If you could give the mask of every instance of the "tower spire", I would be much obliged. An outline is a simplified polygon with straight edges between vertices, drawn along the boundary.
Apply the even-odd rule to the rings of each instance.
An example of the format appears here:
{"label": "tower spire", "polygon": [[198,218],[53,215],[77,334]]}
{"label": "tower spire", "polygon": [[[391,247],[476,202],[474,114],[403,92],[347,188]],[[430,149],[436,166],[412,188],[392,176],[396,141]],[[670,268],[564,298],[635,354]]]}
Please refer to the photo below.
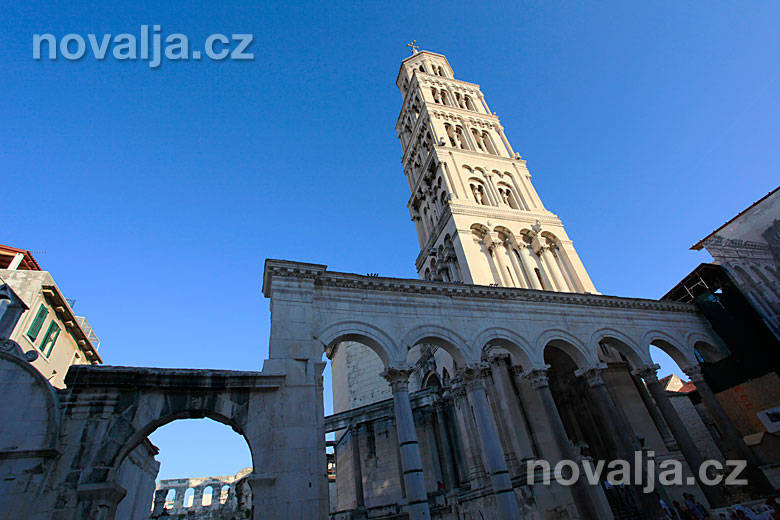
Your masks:
{"label": "tower spire", "polygon": [[513,151],[498,117],[489,110],[479,85],[456,79],[446,56],[428,51],[417,51],[416,40],[408,45],[413,53],[402,62],[397,82],[404,99],[396,128],[403,150],[402,162],[411,192],[408,208],[416,227],[421,250],[416,262],[419,277],[426,279],[566,292],[597,293],[559,218],[545,208],[532,183],[525,161]]}

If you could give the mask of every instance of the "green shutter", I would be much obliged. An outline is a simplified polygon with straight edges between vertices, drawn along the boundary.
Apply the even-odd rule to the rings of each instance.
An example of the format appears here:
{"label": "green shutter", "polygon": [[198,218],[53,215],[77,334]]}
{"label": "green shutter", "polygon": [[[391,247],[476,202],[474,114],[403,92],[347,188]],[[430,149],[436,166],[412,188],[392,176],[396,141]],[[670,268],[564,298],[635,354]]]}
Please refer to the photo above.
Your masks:
{"label": "green shutter", "polygon": [[52,350],[60,331],[60,328],[55,321],[52,321],[49,326],[45,335],[42,343],[40,349],[44,355],[48,358]]}
{"label": "green shutter", "polygon": [[37,313],[34,319],[27,332],[27,335],[30,340],[35,341],[48,314],[48,311],[45,306],[41,304]]}

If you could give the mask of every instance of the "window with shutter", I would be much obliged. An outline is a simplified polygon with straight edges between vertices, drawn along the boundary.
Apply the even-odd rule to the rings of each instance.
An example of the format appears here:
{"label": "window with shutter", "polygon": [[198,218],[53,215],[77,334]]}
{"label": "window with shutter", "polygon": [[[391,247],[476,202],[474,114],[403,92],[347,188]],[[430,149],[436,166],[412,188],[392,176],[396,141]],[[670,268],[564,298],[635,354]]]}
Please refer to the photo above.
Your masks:
{"label": "window with shutter", "polygon": [[48,314],[48,311],[45,306],[41,304],[26,334],[28,338],[32,341],[36,340],[44,322]]}
{"label": "window with shutter", "polygon": [[41,352],[48,358],[52,350],[58,336],[60,332],[60,328],[55,321],[52,321],[49,326],[40,347]]}

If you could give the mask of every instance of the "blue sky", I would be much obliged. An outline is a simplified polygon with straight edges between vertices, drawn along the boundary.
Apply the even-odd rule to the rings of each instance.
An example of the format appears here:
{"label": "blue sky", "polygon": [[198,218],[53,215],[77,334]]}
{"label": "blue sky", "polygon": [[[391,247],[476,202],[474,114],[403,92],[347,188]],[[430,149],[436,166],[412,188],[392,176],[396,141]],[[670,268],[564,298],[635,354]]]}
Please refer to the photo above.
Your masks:
{"label": "blue sky", "polygon": [[[265,257],[318,262],[340,271],[413,278],[418,243],[405,206],[409,193],[399,164],[400,148],[393,128],[402,100],[393,83],[408,41],[416,38],[424,49],[447,54],[458,78],[479,83],[492,110],[498,113],[515,150],[525,158],[543,202],[563,220],[597,288],[605,294],[658,298],[708,255],[687,250],[690,245],[776,186],[780,169],[780,126],[778,4],[770,2],[516,2],[480,4],[462,2],[294,3],[274,5],[195,1],[162,3],[16,2],[4,5],[0,41],[0,171],[4,199],[0,243],[44,252],[35,255],[102,338],[101,354],[107,363],[145,366],[259,369],[267,351],[269,307],[259,290]],[[167,62],[154,71],[145,62],[32,60],[32,34],[138,33],[142,24],[160,24],[163,34],[184,33],[197,45],[212,33],[254,33],[254,62]],[[243,441],[221,424],[202,425],[177,421],[157,432],[153,440],[161,447],[162,477],[233,473],[249,461]],[[203,458],[196,465],[188,460],[194,452]]]}

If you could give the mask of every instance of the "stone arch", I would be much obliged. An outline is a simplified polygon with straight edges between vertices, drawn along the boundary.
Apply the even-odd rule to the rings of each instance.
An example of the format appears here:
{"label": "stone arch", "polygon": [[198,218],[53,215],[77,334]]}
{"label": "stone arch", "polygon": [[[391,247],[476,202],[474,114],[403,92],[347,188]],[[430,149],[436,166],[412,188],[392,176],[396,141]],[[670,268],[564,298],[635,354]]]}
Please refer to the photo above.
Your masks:
{"label": "stone arch", "polygon": [[691,331],[686,337],[686,343],[698,361],[715,362],[729,356],[731,352],[725,344],[713,337],[708,336],[698,331]]}
{"label": "stone arch", "polygon": [[649,349],[651,345],[658,347],[672,358],[679,367],[683,368],[697,364],[696,358],[692,351],[685,348],[685,343],[663,331],[657,330],[651,330],[644,333],[641,343],[642,350],[649,356]]}
{"label": "stone arch", "polygon": [[442,386],[441,380],[438,375],[435,371],[431,370],[424,377],[422,383],[421,388],[425,389],[428,388],[441,388]]}
{"label": "stone arch", "polygon": [[461,366],[470,361],[474,361],[473,357],[468,349],[467,342],[455,332],[443,327],[436,325],[421,325],[407,332],[403,337],[401,344],[406,346],[407,351],[412,347],[420,343],[427,343],[436,345],[446,351],[452,357],[456,364]]}
{"label": "stone arch", "polygon": [[631,365],[634,369],[653,364],[649,354],[649,350],[645,352],[641,350],[635,340],[620,331],[608,327],[604,327],[595,331],[591,336],[589,343],[592,347],[598,346],[603,340],[610,340],[610,346],[614,348],[626,357]]}
{"label": "stone arch", "polygon": [[533,362],[532,350],[531,346],[527,340],[511,330],[503,327],[490,327],[479,332],[471,343],[477,346],[484,354],[488,354],[493,348],[498,347],[507,351],[512,355],[513,359],[521,365],[526,372],[542,366]]}
{"label": "stone arch", "polygon": [[356,321],[344,321],[331,324],[317,334],[316,336],[326,349],[342,341],[354,341],[365,345],[372,349],[381,359],[385,367],[389,365],[393,359],[397,358],[400,350],[390,336],[380,329],[370,324]]}
{"label": "stone arch", "polygon": [[[109,428],[109,432],[115,431],[120,432],[124,430],[126,434],[123,440],[121,435],[116,436],[109,434],[106,438],[92,462],[92,473],[88,478],[88,482],[102,482],[98,474],[102,472],[100,464],[105,463],[109,468],[107,481],[114,481],[126,456],[154,431],[174,421],[184,419],[198,419],[207,418],[226,425],[243,438],[247,445],[254,466],[256,452],[245,433],[243,426],[234,418],[220,413],[207,404],[204,406],[188,405],[181,410],[169,414],[161,415],[146,422],[139,427],[129,431],[125,419],[120,416],[115,419]],[[204,399],[203,404],[208,403],[209,399]],[[115,453],[112,459],[111,453]]]}
{"label": "stone arch", "polygon": [[536,353],[538,357],[535,361],[540,365],[544,365],[544,353],[547,347],[552,346],[561,350],[570,356],[578,367],[581,368],[598,364],[598,358],[596,352],[590,352],[584,344],[577,338],[564,330],[558,329],[551,329],[541,333],[538,337],[535,343],[536,347]]}

